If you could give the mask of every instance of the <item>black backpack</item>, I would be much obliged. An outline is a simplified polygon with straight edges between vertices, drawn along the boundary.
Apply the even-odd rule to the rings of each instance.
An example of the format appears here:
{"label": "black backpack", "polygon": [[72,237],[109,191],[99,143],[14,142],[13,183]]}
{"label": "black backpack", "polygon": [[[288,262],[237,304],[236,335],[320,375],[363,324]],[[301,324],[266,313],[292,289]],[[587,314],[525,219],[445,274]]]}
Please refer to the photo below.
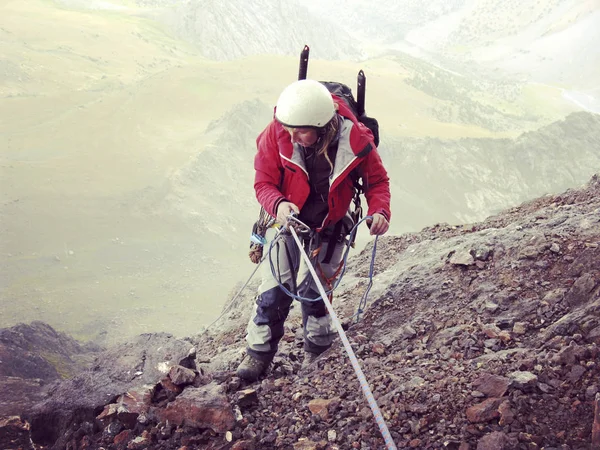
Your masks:
{"label": "black backpack", "polygon": [[[366,116],[364,112],[364,101],[362,108],[362,114],[360,113],[361,109],[359,103],[355,100],[351,90],[347,85],[340,82],[322,81],[320,82],[333,94],[343,99],[352,111],[358,120],[370,129],[373,135],[375,146],[379,146],[379,128],[378,121],[374,118]],[[362,69],[359,73],[358,78],[360,81],[362,75],[363,81],[365,78]],[[358,81],[359,93],[362,82]]]}
{"label": "black backpack", "polygon": [[[361,69],[357,76],[357,99],[354,98],[352,91],[347,85],[340,82],[332,81],[321,81],[322,84],[333,94],[343,99],[349,107],[358,120],[370,129],[373,135],[375,146],[379,146],[379,128],[378,121],[374,118],[366,116],[365,111],[366,76]],[[308,65],[309,47],[305,45],[300,57],[299,80],[306,79]]]}

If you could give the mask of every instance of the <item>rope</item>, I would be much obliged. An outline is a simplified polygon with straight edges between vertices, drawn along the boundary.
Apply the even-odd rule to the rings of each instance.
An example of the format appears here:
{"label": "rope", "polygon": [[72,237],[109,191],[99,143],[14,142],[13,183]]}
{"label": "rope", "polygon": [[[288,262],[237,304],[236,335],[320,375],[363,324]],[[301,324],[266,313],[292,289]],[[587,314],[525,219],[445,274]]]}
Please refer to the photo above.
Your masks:
{"label": "rope", "polygon": [[[262,264],[266,258],[266,254],[257,261],[257,265],[245,283],[234,297],[226,306],[220,316],[219,316],[210,324],[206,328],[203,334],[207,332],[209,328],[210,328],[216,323],[228,312],[230,307],[231,307],[247,286]],[[282,235],[283,228],[278,232],[273,240],[274,243],[279,240]]]}
{"label": "rope", "polygon": [[336,328],[351,362],[368,403],[372,411],[388,450],[397,450],[396,446],[383,417],[363,372],[354,353],[346,335],[338,318],[328,299],[324,288],[320,281],[318,276],[295,231],[294,228],[289,228],[295,240],[317,286],[331,318]]}
{"label": "rope", "polygon": [[[312,299],[300,296],[293,293],[283,284],[277,276],[273,261],[271,254],[275,239],[274,239],[269,248],[268,254],[272,275],[277,282],[281,290],[283,291],[292,298],[300,301],[313,302],[321,300],[321,296]],[[376,236],[372,252],[369,276],[369,283],[368,288],[360,302],[359,311],[354,316],[360,317],[359,316],[366,304],[368,293],[373,283],[374,265],[374,261],[376,253],[376,243],[379,236]],[[334,284],[329,290],[325,291],[328,297],[339,285],[345,273],[347,266],[347,260],[351,246],[347,244],[342,261],[342,267],[338,277]],[[366,216],[357,223],[352,229],[347,242],[353,242],[359,226],[362,222],[368,219],[372,219],[372,216]],[[284,231],[288,229],[287,227],[283,227]]]}
{"label": "rope", "polygon": [[358,306],[357,311],[353,317],[356,317],[355,323],[358,323],[360,320],[360,315],[363,313],[367,303],[367,298],[370,291],[372,287],[373,283],[374,264],[377,244],[378,236],[376,237],[373,244],[372,257],[370,262],[369,277],[369,281],[366,289],[360,301]]}
{"label": "rope", "polygon": [[[206,327],[205,332],[221,319],[228,311],[247,286],[267,256],[262,254],[262,246],[267,243],[262,236],[256,236],[257,242],[260,238],[260,243],[254,242],[260,246],[260,256],[257,255],[256,261],[252,261],[258,264],[245,283],[234,297],[226,306],[221,314],[210,324]],[[320,296],[314,299],[305,298],[292,293],[280,282],[280,278],[276,275],[271,253],[272,248],[279,240],[288,227],[281,227],[272,241],[270,245],[268,255],[272,273],[280,288],[289,296],[300,301],[317,301],[321,299]],[[373,284],[374,264],[378,236],[376,236],[374,243],[371,257],[368,286],[360,301],[356,313],[351,317],[356,317],[355,323],[359,323],[360,317],[366,307],[368,294]],[[348,254],[351,246],[347,245],[342,262],[335,275],[340,274],[336,282],[325,294],[329,297],[338,286],[346,270]],[[373,216],[366,216],[357,223],[352,229],[347,242],[353,242],[359,225],[364,221]],[[270,221],[267,225],[271,226],[274,221]],[[330,284],[330,278],[327,283]]]}

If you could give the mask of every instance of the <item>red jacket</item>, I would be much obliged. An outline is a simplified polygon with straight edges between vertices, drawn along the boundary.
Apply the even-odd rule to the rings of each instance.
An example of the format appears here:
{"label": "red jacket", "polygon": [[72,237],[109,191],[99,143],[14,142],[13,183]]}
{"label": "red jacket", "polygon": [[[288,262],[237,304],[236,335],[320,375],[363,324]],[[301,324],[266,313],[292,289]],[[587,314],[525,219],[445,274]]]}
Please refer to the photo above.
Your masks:
{"label": "red jacket", "polygon": [[[373,141],[372,133],[368,128],[357,120],[344,101],[333,95],[334,102],[338,104],[338,113],[345,118],[334,164],[334,170],[330,180],[330,187],[328,199],[329,211],[323,223],[323,228],[336,223],[346,215],[354,195],[353,181],[349,175],[355,167],[362,180],[364,192],[368,205],[368,216],[379,212],[389,221],[391,217],[389,179]],[[292,144],[290,134],[274,119],[257,138],[257,152],[254,163],[255,171],[255,180],[254,187],[258,201],[268,213],[275,217],[277,206],[284,200],[289,201],[302,208],[310,192],[307,173],[301,156]]]}

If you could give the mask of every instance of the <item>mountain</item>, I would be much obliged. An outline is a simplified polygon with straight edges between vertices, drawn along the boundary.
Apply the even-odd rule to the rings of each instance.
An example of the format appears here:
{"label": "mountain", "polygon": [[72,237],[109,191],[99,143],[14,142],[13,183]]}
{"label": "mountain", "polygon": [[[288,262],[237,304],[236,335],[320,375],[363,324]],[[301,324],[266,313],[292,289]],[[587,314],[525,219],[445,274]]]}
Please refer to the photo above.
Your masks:
{"label": "mountain", "polygon": [[362,55],[358,42],[351,34],[334,21],[310,13],[302,2],[296,0],[288,2],[282,1],[255,0],[251,2],[236,0],[225,2],[213,0],[189,0],[164,13],[164,20],[178,36],[196,44],[200,53],[208,58],[218,60],[229,60],[254,55],[298,55],[306,43],[311,43],[316,57],[331,60],[354,59]]}
{"label": "mountain", "polygon": [[[335,295],[334,307],[356,356],[392,439],[398,448],[434,448],[441,445],[454,449],[592,448],[600,444],[596,431],[600,421],[594,411],[600,407],[597,358],[600,353],[600,173],[583,186],[530,201],[479,222],[463,226],[435,225],[419,232],[380,238],[375,259],[373,288],[358,323],[354,314],[369,280],[370,247],[348,262],[347,272]],[[183,447],[226,450],[385,448],[384,441],[345,351],[338,341],[307,368],[301,368],[302,354],[300,308],[294,308],[286,323],[286,332],[272,366],[257,383],[246,384],[235,376],[234,370],[243,355],[245,328],[254,300],[255,285],[230,302],[217,324],[200,334],[179,339],[164,333],[148,333],[97,354],[88,369],[52,387],[45,399],[10,419],[0,420],[0,438],[15,448],[139,448],[171,450]],[[13,371],[12,385],[31,382],[2,360],[0,369]],[[19,336],[14,330],[2,330],[6,346]],[[38,338],[29,360],[44,349]]]}
{"label": "mountain", "polygon": [[600,115],[580,112],[573,113],[563,120],[521,135],[515,139],[461,139],[454,141],[445,141],[434,139],[389,139],[382,142],[381,149],[382,157],[392,176],[392,209],[407,230],[421,228],[434,221],[442,221],[454,223],[467,223],[483,219],[489,215],[536,196],[555,193],[570,186],[579,184],[597,171],[600,165]]}
{"label": "mountain", "polygon": [[600,9],[596,1],[554,0],[499,1],[495,0],[470,1],[464,0],[442,1],[411,0],[400,2],[385,0],[365,9],[363,2],[349,0],[340,11],[335,2],[310,0],[306,4],[310,10],[332,20],[336,16],[339,24],[359,37],[364,47],[369,49],[371,55],[397,49],[463,72],[485,71],[486,75],[492,77],[500,71],[505,77],[512,76],[523,80],[562,85],[587,92],[597,88],[597,80],[600,75],[600,55],[595,44],[600,38]]}

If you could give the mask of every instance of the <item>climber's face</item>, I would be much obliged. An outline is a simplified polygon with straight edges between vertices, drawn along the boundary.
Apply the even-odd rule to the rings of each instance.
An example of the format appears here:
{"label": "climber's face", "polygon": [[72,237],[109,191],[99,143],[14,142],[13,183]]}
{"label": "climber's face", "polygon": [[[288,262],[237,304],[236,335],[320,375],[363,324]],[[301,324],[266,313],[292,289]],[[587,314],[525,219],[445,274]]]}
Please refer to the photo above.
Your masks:
{"label": "climber's face", "polygon": [[317,131],[313,128],[300,128],[284,127],[286,131],[290,134],[292,142],[301,145],[305,147],[309,147],[315,144],[318,140],[318,136]]}

